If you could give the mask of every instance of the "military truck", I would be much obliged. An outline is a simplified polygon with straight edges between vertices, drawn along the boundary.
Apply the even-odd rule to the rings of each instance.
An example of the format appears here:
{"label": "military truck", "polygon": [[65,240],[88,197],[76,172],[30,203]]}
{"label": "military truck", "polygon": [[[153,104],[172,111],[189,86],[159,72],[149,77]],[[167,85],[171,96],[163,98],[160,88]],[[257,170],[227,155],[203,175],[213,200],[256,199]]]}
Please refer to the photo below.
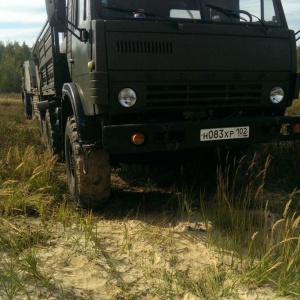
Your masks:
{"label": "military truck", "polygon": [[38,87],[37,107],[43,135],[47,141],[48,148],[65,159],[69,187],[72,195],[81,205],[90,206],[97,205],[107,200],[110,194],[110,164],[126,161],[140,161],[144,159],[165,156],[190,155],[202,149],[246,147],[252,144],[300,139],[300,116],[285,116],[285,111],[299,95],[299,77],[297,73],[296,44],[295,33],[289,29],[280,0],[87,0],[46,0],[48,20],[38,37],[33,51]]}
{"label": "military truck", "polygon": [[33,103],[39,100],[39,98],[35,99],[35,101],[34,102],[33,97],[37,96],[38,98],[37,80],[36,75],[34,62],[32,60],[28,61],[25,61],[23,65],[23,75],[22,96],[22,100],[24,108],[25,116],[26,118],[30,119],[32,118],[33,110]]}

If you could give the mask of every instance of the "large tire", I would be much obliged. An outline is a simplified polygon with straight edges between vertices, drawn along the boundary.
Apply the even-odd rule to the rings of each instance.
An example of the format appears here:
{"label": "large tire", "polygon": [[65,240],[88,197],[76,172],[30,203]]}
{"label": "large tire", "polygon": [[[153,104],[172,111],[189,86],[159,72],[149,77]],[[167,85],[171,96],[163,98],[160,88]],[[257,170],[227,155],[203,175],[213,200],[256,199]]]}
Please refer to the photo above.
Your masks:
{"label": "large tire", "polygon": [[68,118],[66,125],[65,136],[65,153],[67,176],[70,193],[73,199],[80,205],[90,209],[91,208],[98,207],[107,201],[110,195],[110,184],[111,170],[109,162],[109,155],[103,149],[93,149],[89,154],[84,154],[78,142],[78,135],[75,118],[73,116]]}
{"label": "large tire", "polygon": [[53,154],[62,156],[61,155],[61,148],[60,137],[54,127],[54,123],[51,119],[51,116],[49,110],[46,111],[44,122],[43,125],[44,129],[43,130],[44,140],[48,150],[52,152]]}
{"label": "large tire", "polygon": [[23,91],[22,96],[23,105],[24,109],[24,114],[26,119],[32,119],[32,96],[25,91]]}
{"label": "large tire", "polygon": [[47,140],[46,130],[45,113],[40,113],[40,136],[42,141],[45,146],[47,146],[47,143],[46,138]]}

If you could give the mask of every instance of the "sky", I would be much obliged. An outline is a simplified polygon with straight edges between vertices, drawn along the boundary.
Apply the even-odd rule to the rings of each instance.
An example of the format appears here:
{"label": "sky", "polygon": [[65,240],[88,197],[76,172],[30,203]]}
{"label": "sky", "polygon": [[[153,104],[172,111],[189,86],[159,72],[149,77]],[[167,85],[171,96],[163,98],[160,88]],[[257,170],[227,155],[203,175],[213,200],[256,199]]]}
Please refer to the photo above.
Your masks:
{"label": "sky", "polygon": [[[0,40],[5,44],[8,42],[13,42],[18,41],[21,45],[24,41],[29,46],[33,45],[46,20],[45,0],[1,0],[0,5]],[[300,30],[300,0],[282,0],[283,5],[288,23],[290,29],[296,31]]]}

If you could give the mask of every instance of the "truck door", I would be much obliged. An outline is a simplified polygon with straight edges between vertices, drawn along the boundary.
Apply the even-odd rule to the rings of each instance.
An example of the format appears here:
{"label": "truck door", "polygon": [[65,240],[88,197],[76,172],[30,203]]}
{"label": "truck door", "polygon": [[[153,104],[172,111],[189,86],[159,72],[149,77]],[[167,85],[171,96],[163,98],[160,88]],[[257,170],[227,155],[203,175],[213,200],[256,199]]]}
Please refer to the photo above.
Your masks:
{"label": "truck door", "polygon": [[[79,89],[82,99],[89,97],[89,75],[88,62],[92,60],[91,53],[91,38],[86,42],[80,41],[76,36],[72,35],[70,38],[71,46],[71,54],[69,60],[71,74],[73,82],[75,82]],[[86,29],[89,33],[91,16],[90,9],[90,0],[73,0],[74,14],[74,22],[77,27],[81,29]],[[79,30],[73,29],[76,34],[80,35]]]}
{"label": "truck door", "polygon": [[[72,35],[70,31],[71,30],[73,29],[70,24],[67,24],[69,31],[66,32],[66,40],[67,38],[66,47],[67,59],[71,78],[73,78],[72,73]],[[74,21],[74,9],[75,5],[74,4],[74,0],[69,0],[67,4],[67,18],[69,22],[73,23]]]}

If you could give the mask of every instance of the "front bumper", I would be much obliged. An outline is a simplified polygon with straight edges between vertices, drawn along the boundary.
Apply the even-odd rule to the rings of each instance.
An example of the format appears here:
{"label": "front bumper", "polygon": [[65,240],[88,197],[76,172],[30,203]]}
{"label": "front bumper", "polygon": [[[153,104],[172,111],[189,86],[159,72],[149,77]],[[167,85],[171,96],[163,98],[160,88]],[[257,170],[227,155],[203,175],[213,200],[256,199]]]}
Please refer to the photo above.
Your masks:
{"label": "front bumper", "polygon": [[[222,120],[198,121],[183,122],[163,123],[139,124],[113,125],[104,127],[103,136],[103,148],[111,154],[133,154],[163,152],[172,152],[176,151],[198,149],[210,147],[222,147],[262,143],[279,141],[300,140],[300,133],[294,133],[293,129],[296,124],[300,124],[300,116],[286,116],[282,117],[269,117]],[[221,140],[203,141],[200,140],[200,129],[206,129],[236,127],[245,127],[249,127],[249,138],[241,138]],[[138,132],[143,133],[146,138],[144,144],[139,146],[134,145],[131,141],[131,136]]]}

